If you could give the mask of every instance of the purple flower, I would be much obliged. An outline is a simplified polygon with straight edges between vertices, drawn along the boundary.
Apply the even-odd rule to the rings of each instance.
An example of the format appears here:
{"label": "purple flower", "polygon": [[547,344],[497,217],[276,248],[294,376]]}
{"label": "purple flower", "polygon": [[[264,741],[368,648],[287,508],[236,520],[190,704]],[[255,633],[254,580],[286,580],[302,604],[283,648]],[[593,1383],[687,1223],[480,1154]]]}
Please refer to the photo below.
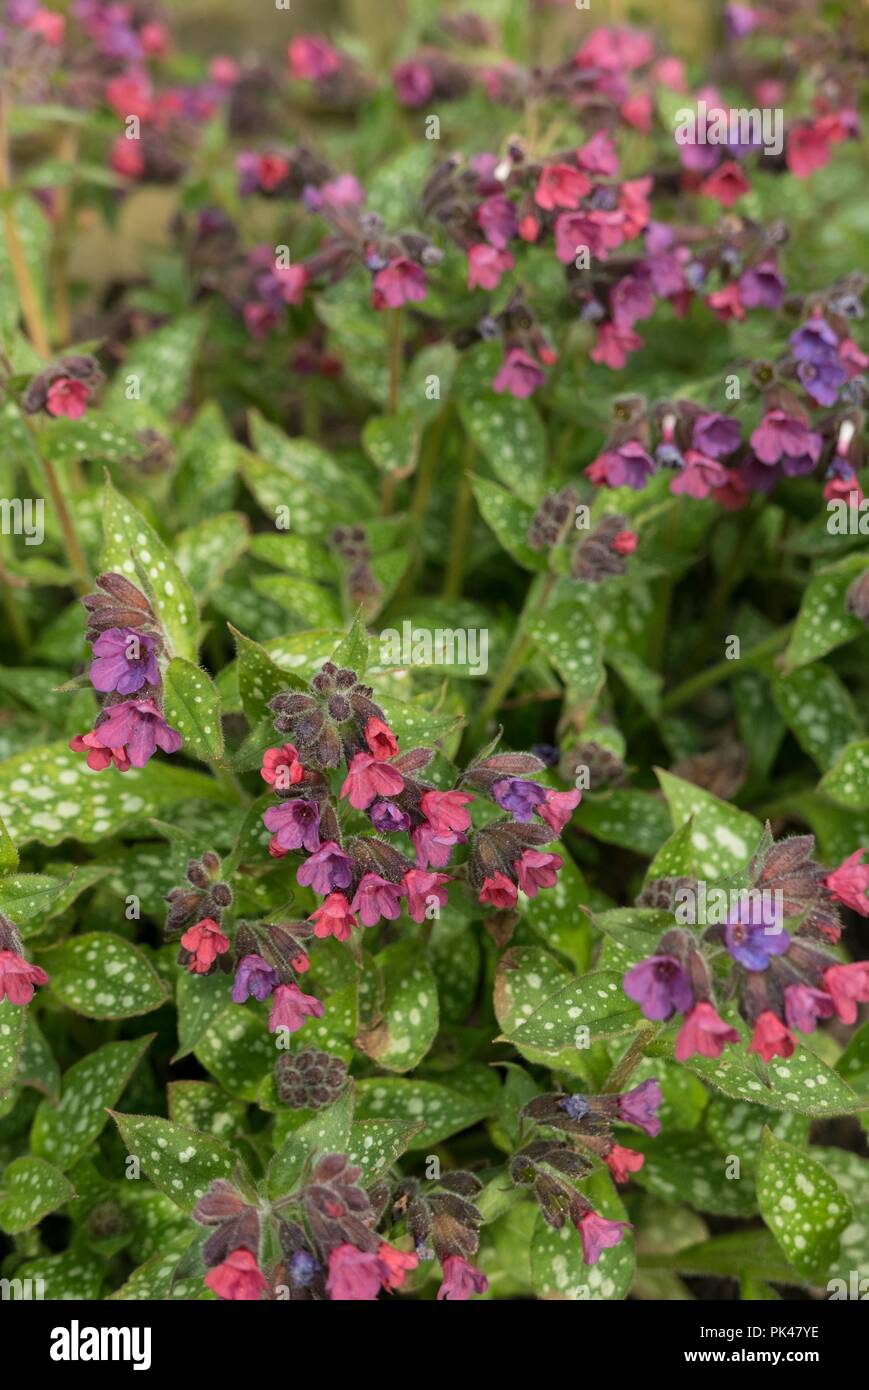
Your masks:
{"label": "purple flower", "polygon": [[639,1005],[645,1017],[651,1020],[664,1021],[672,1017],[674,1013],[682,1013],[688,1010],[693,1002],[693,994],[687,974],[675,957],[663,955],[649,957],[627,971],[623,980],[623,987],[627,996]]}
{"label": "purple flower", "polygon": [[104,718],[95,726],[94,734],[101,746],[114,750],[124,750],[131,766],[144,767],[158,747],[167,753],[175,753],[182,745],[181,735],[169,726],[152,700],[130,700],[109,707]]}
{"label": "purple flower", "polygon": [[619,1097],[618,1114],[620,1119],[641,1129],[653,1138],[660,1132],[661,1124],[658,1113],[662,1100],[662,1093],[659,1081],[655,1079],[650,1079],[641,1083],[630,1091]]}
{"label": "purple flower", "polygon": [[321,1271],[321,1266],[312,1254],[303,1250],[294,1253],[291,1257],[289,1263],[289,1270],[291,1282],[297,1287],[308,1287],[314,1283]]}
{"label": "purple flower", "polygon": [[746,271],[741,277],[739,283],[742,302],[746,308],[761,307],[776,311],[781,305],[786,287],[785,280],[772,262],[765,262]]}
{"label": "purple flower", "polygon": [[298,869],[297,880],[301,886],[310,887],[318,894],[325,896],[334,890],[343,890],[351,885],[353,870],[353,861],[334,840],[322,843]]}
{"label": "purple flower", "polygon": [[514,348],[509,351],[492,383],[492,389],[499,394],[506,392],[519,399],[527,398],[535,392],[545,379],[545,373],[536,361],[519,348]]}
{"label": "purple flower", "polygon": [[763,971],[767,969],[770,957],[783,954],[790,945],[790,936],[782,927],[781,915],[774,905],[753,898],[740,903],[734,914],[730,916],[725,927],[725,942],[730,955],[748,970]]}
{"label": "purple flower", "polygon": [[650,316],[654,310],[654,297],[649,280],[637,275],[628,275],[619,281],[610,293],[610,308],[613,322],[620,328],[631,328],[636,321]]}
{"label": "purple flower", "polygon": [[817,404],[827,406],[835,404],[839,389],[846,379],[846,372],[836,357],[829,356],[824,358],[819,357],[813,360],[803,360],[798,363],[797,374],[804,388]]}
{"label": "purple flower", "polygon": [[492,797],[499,806],[510,813],[517,821],[528,822],[533,819],[535,808],[546,801],[546,789],[533,782],[518,778],[504,778],[495,782],[492,787]]}
{"label": "purple flower", "polygon": [[784,457],[791,460],[811,459],[811,467],[818,462],[823,445],[821,435],[809,429],[803,421],[788,415],[784,411],[776,409],[767,413],[751,436],[751,445],[756,457],[762,464],[769,465],[776,464]]}
{"label": "purple flower", "polygon": [[736,40],[742,39],[751,33],[758,24],[760,17],[757,11],[747,6],[735,3],[725,5],[724,12],[725,27],[729,38]]}
{"label": "purple flower", "polygon": [[279,982],[276,971],[259,955],[252,953],[242,957],[238,964],[232,989],[231,996],[234,1002],[241,1004],[251,997],[261,1001],[269,997]]}
{"label": "purple flower", "polygon": [[515,207],[511,200],[502,193],[486,199],[477,209],[476,220],[488,242],[497,249],[502,250],[506,248],[510,240],[517,235],[518,227]]}
{"label": "purple flower", "polygon": [[409,107],[418,107],[424,104],[431,96],[434,90],[434,80],[430,69],[422,62],[417,60],[401,63],[394,68],[392,75],[397,98],[402,105]]}
{"label": "purple flower", "polygon": [[838,348],[838,336],[822,317],[816,315],[809,319],[797,330],[792,334],[789,340],[794,357],[799,361],[807,361],[816,362],[827,358],[835,354]]}
{"label": "purple flower", "polygon": [[259,186],[259,162],[256,153],[245,151],[237,155],[235,164],[238,177],[238,195],[243,196],[248,196],[256,192]]}
{"label": "purple flower", "polygon": [[295,798],[268,809],[263,816],[264,825],[272,831],[279,848],[286,851],[304,848],[312,853],[320,848],[319,829],[319,810],[315,802],[302,798]]}
{"label": "purple flower", "polygon": [[156,656],[156,643],[154,638],[129,628],[109,628],[99,635],[92,645],[95,658],[90,667],[90,679],[95,689],[101,693],[115,692],[125,695],[135,694],[144,684],[157,685],[160,679]]}
{"label": "purple flower", "polygon": [[400,915],[400,900],[403,890],[380,875],[373,873],[366,873],[362,877],[351,905],[351,912],[358,913],[364,926],[375,926],[382,917],[392,921]]}
{"label": "purple flower", "polygon": [[577,1122],[583,1119],[590,1109],[587,1097],[581,1094],[573,1094],[565,1097],[560,1103],[560,1107],[566,1112],[570,1119]]}
{"label": "purple flower", "polygon": [[698,451],[711,458],[719,459],[733,452],[740,443],[741,426],[739,421],[718,412],[711,412],[697,417],[694,422],[693,433],[693,445]]}
{"label": "purple flower", "polygon": [[403,832],[409,830],[411,822],[409,816],[392,802],[379,798],[371,807],[368,813],[372,823],[379,832],[384,833]]}
{"label": "purple flower", "polygon": [[654,470],[653,461],[640,443],[634,440],[629,440],[618,448],[605,452],[585,470],[594,483],[604,482],[611,487],[628,486],[635,490],[642,490],[648,477]]}

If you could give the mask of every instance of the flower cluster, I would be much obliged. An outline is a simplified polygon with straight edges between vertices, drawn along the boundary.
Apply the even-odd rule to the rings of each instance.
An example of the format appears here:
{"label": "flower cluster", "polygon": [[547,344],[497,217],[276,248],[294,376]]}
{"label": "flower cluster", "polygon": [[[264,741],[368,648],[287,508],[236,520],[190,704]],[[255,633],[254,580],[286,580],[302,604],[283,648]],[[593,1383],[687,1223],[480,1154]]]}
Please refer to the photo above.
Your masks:
{"label": "flower cluster", "polygon": [[88,673],[93,690],[106,697],[91,731],[74,737],[69,744],[74,751],[87,753],[87,765],[98,772],[113,764],[121,772],[145,766],[158,748],[167,753],[178,752],[182,743],[181,735],[167,724],[162,712],[162,680],[158,658],[166,650],[162,630],[150,604],[141,591],[118,573],[104,573],[97,577],[97,592],[82,599],[88,614],[87,640],[92,644],[93,659]]}
{"label": "flower cluster", "polygon": [[811,859],[813,836],[797,836],[773,844],[768,830],[749,870],[753,888],[740,893],[725,922],[710,926],[700,935],[686,927],[665,931],[653,954],[627,970],[623,989],[651,1021],[666,1022],[678,1014],[684,1017],[675,1041],[675,1058],[682,1062],[693,1056],[719,1057],[726,1044],[740,1042],[738,1031],[721,1017],[715,1002],[735,999],[739,1014],[753,1030],[749,1048],[767,1062],[774,1056],[790,1057],[797,1044],[792,1032],[813,1033],[820,1021],[834,1017],[845,1023],[855,1023],[858,1003],[869,1001],[869,967],[863,962],[844,964],[818,943],[837,943],[841,930],[836,901],[869,916],[869,870],[860,864],[860,850],[831,874]]}

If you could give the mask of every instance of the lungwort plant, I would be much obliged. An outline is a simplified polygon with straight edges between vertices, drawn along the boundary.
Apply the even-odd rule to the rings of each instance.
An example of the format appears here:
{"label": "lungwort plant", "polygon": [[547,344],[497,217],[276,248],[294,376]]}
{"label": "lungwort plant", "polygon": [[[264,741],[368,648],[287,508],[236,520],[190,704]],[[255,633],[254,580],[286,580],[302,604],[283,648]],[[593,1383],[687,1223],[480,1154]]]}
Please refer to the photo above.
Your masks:
{"label": "lungwort plant", "polygon": [[800,0],[696,8],[709,42],[684,53],[656,21],[632,28],[555,0],[481,0],[475,12],[410,2],[388,39],[335,26],[328,37],[300,30],[290,6],[275,6],[260,57],[181,51],[157,5],[78,0],[56,11],[31,0],[8,0],[0,37],[0,222],[0,1276],[50,1299],[220,1300],[837,1298],[859,1296],[869,1275],[866,1120],[869,1103],[869,740],[866,729],[869,581],[865,485],[864,168],[858,100],[867,57],[854,7]]}

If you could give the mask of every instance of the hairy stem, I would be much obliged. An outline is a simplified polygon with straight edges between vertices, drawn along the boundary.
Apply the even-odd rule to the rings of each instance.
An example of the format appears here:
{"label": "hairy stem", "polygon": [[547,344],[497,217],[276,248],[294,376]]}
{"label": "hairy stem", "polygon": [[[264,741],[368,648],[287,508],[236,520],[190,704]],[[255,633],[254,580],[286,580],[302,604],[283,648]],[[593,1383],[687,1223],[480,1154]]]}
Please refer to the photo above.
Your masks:
{"label": "hairy stem", "polygon": [[635,1070],[644,1058],[646,1049],[660,1031],[659,1024],[642,1027],[626,1051],[613,1068],[604,1087],[604,1092],[613,1093],[622,1091]]}
{"label": "hairy stem", "polygon": [[[388,414],[393,415],[398,413],[400,398],[402,359],[403,355],[403,314],[401,308],[388,310],[388,326],[387,330],[388,352]],[[392,473],[386,473],[382,481],[381,492],[381,514],[389,515],[394,507],[397,479]]]}

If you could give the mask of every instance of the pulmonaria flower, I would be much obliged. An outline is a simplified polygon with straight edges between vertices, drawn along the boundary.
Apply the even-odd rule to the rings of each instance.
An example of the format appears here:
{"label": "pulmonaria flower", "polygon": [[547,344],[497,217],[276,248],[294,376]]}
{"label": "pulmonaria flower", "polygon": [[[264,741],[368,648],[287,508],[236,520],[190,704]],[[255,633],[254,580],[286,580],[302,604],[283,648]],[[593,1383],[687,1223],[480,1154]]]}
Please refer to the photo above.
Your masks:
{"label": "pulmonaria flower", "polygon": [[605,1249],[614,1247],[620,1243],[629,1227],[629,1223],[622,1221],[612,1221],[601,1216],[591,1208],[575,1224],[580,1235],[584,1262],[589,1265],[595,1265]]}
{"label": "pulmonaria flower", "polygon": [[436,1296],[437,1301],[466,1301],[474,1294],[484,1294],[488,1288],[488,1279],[482,1272],[474,1267],[461,1255],[448,1255],[442,1261],[442,1281]]}
{"label": "pulmonaria flower", "polygon": [[675,495],[686,495],[698,500],[706,498],[716,489],[726,485],[729,476],[723,465],[716,460],[708,457],[694,449],[688,449],[684,457],[684,467],[678,471],[669,484],[669,491]]}
{"label": "pulmonaria flower", "polygon": [[847,1024],[853,1024],[857,1018],[857,1004],[869,1002],[869,962],[858,962],[846,965],[833,965],[824,972],[824,986],[833,1001],[836,1014],[840,1021]]}
{"label": "pulmonaria flower", "polygon": [[267,829],[273,832],[277,847],[286,852],[303,848],[312,854],[320,848],[319,827],[319,809],[314,801],[299,797],[267,809],[263,816],[263,821]]}
{"label": "pulmonaria flower", "polygon": [[264,753],[260,773],[262,779],[272,786],[276,786],[280,789],[285,789],[303,780],[304,769],[299,759],[297,750],[292,744],[288,743],[279,747],[267,749]]}
{"label": "pulmonaria flower", "polygon": [[236,1301],[257,1301],[270,1291],[269,1282],[258,1266],[255,1255],[244,1247],[234,1250],[220,1263],[205,1273],[204,1282],[220,1299]]}
{"label": "pulmonaria flower", "polygon": [[392,77],[396,96],[401,105],[415,109],[425,104],[433,94],[435,86],[433,74],[430,69],[423,61],[411,60],[397,65],[393,68]]}
{"label": "pulmonaria flower", "polygon": [[613,178],[618,172],[618,156],[611,136],[606,131],[599,131],[576,151],[576,158],[579,165],[587,172]]}
{"label": "pulmonaria flower", "polygon": [[485,242],[472,245],[468,251],[468,266],[467,289],[472,290],[478,288],[491,292],[497,288],[504,273],[514,268],[515,260],[510,251],[500,250]]}
{"label": "pulmonaria flower", "polygon": [[720,1056],[726,1043],[739,1043],[739,1034],[721,1019],[713,1005],[706,1001],[700,1001],[687,1013],[676,1040],[674,1054],[677,1061],[685,1061],[695,1054],[713,1059]]}
{"label": "pulmonaria flower", "polygon": [[831,156],[831,142],[828,130],[819,122],[812,123],[806,122],[794,126],[788,134],[786,149],[786,160],[789,171],[797,178],[807,178],[817,170],[826,166]]}
{"label": "pulmonaria flower", "polygon": [[518,899],[517,887],[507,875],[500,871],[496,871],[494,875],[486,877],[478,895],[480,903],[487,903],[497,909],[508,909],[514,907]]}
{"label": "pulmonaria flower", "polygon": [[345,1243],[332,1249],[329,1255],[326,1289],[332,1301],[376,1301],[382,1287],[388,1287],[392,1276],[392,1269],[378,1253],[360,1250],[351,1244]]}
{"label": "pulmonaria flower", "polygon": [[661,1124],[658,1114],[662,1101],[662,1093],[660,1083],[657,1079],[651,1078],[639,1084],[630,1091],[618,1097],[618,1118],[624,1122],[631,1124],[643,1130],[648,1136],[655,1137],[660,1132]]}
{"label": "pulmonaria flower", "polygon": [[818,462],[823,446],[821,434],[810,430],[804,422],[778,409],[773,409],[765,414],[760,424],[752,433],[750,442],[755,455],[760,462],[771,466],[782,460],[792,466],[807,461],[813,466]]}
{"label": "pulmonaria flower", "polygon": [[698,415],[694,421],[692,435],[693,447],[709,458],[720,459],[733,452],[739,446],[741,434],[741,425],[738,419],[716,412]]}
{"label": "pulmonaria flower", "polygon": [[317,938],[322,939],[332,936],[341,943],[347,940],[358,923],[352,912],[347,898],[343,893],[333,892],[324,901],[311,915],[311,920],[316,923],[314,934]]}
{"label": "pulmonaria flower", "polygon": [[376,925],[382,917],[391,920],[398,918],[401,910],[400,900],[402,891],[400,887],[378,874],[369,872],[362,876],[351,904],[351,911],[358,914],[364,926],[370,927]]}
{"label": "pulmonaria flower", "polygon": [[112,762],[120,773],[128,771],[131,765],[123,749],[114,750],[104,747],[98,738],[97,734],[92,731],[81,735],[76,735],[69,741],[69,747],[76,752],[87,752],[87,765],[94,771],[102,771]]}
{"label": "pulmonaria flower", "polygon": [[139,142],[129,139],[124,135],[118,135],[111,144],[109,159],[110,166],[115,173],[124,178],[137,179],[141,177],[145,169],[145,160],[139,146]]}
{"label": "pulmonaria flower", "polygon": [[637,534],[629,530],[625,530],[617,533],[611,543],[611,549],[620,555],[625,556],[632,554],[636,551],[638,544],[638,539]]}
{"label": "pulmonaria flower", "polygon": [[869,916],[869,899],[866,894],[869,883],[869,864],[860,863],[867,851],[861,848],[849,856],[834,870],[826,876],[825,883],[837,901],[850,908],[862,916]]}
{"label": "pulmonaria flower", "polygon": [[741,321],[745,319],[745,310],[742,300],[740,286],[738,281],[733,281],[724,287],[709,294],[706,298],[706,303],[721,321],[726,322],[733,320]]}
{"label": "pulmonaria flower", "polygon": [[784,954],[790,946],[790,936],[782,927],[780,914],[767,911],[765,904],[752,899],[740,904],[735,912],[730,915],[724,929],[725,944],[730,955],[746,969],[752,971],[766,971],[771,957]]}
{"label": "pulmonaria flower", "polygon": [[646,1018],[655,1021],[666,1021],[676,1013],[685,1013],[693,1004],[693,994],[688,976],[675,957],[661,955],[647,958],[628,970],[623,979],[623,988],[628,997],[638,1004]]}
{"label": "pulmonaria flower", "polygon": [[560,835],[565,826],[570,819],[573,811],[581,800],[581,792],[578,788],[567,792],[561,792],[546,788],[546,794],[544,803],[536,807],[536,813],[553,831],[556,836]]}
{"label": "pulmonaria flower", "polygon": [[546,800],[546,789],[531,781],[519,778],[504,778],[493,783],[491,790],[492,797],[499,806],[510,813],[516,821],[529,822],[533,819],[535,809]]}
{"label": "pulmonaria flower", "polygon": [[509,350],[501,366],[492,383],[492,389],[499,394],[510,393],[514,398],[523,399],[531,396],[545,381],[545,374],[541,366],[528,354],[518,347]]}
{"label": "pulmonaria flower", "polygon": [[605,1156],[605,1161],[615,1182],[624,1183],[629,1181],[632,1173],[639,1171],[643,1166],[645,1159],[645,1155],[615,1143]]}
{"label": "pulmonaria flower", "polygon": [[297,307],[303,303],[305,292],[310,282],[309,272],[304,265],[297,264],[287,266],[275,267],[271,272],[277,285],[281,298],[284,303]]}
{"label": "pulmonaria flower", "polygon": [[336,73],[341,65],[341,54],[326,40],[318,36],[300,35],[292,40],[288,47],[288,59],[292,76],[299,80],[320,81]]}
{"label": "pulmonaria flower", "polygon": [[406,303],[418,302],[426,298],[428,290],[426,275],[422,268],[405,256],[393,260],[375,275],[373,283],[372,300],[373,307],[379,310],[402,307]]}
{"label": "pulmonaria flower", "polygon": [[300,886],[311,887],[316,893],[324,895],[336,889],[346,889],[351,885],[353,873],[353,861],[335,841],[323,842],[297,870],[297,880]]}
{"label": "pulmonaria flower", "polygon": [[409,815],[394,803],[386,800],[376,800],[367,811],[374,827],[381,833],[403,833],[410,829],[411,823]]}
{"label": "pulmonaria flower", "polygon": [[475,219],[488,242],[498,250],[505,250],[509,241],[517,235],[518,228],[516,209],[512,201],[505,195],[500,193],[488,198],[477,208]]}
{"label": "pulmonaria flower", "polygon": [[34,994],[34,988],[48,983],[48,976],[44,970],[30,963],[17,953],[9,949],[0,950],[0,1003],[5,997],[12,1005],[23,1006],[29,1004]]}
{"label": "pulmonaria flower", "polygon": [[788,1028],[807,1033],[815,1031],[819,1020],[833,1016],[834,1004],[832,998],[824,992],[806,985],[790,985],[784,990],[785,1016]]}
{"label": "pulmonaria flower", "polygon": [[389,1272],[389,1277],[384,1280],[384,1287],[389,1291],[393,1291],[401,1287],[408,1273],[417,1267],[420,1259],[416,1253],[402,1251],[392,1246],[387,1242],[381,1242],[377,1251],[377,1255],[386,1266]]}
{"label": "pulmonaria flower", "polygon": [[59,377],[54,380],[48,388],[45,408],[49,414],[55,417],[63,417],[73,420],[81,418],[85,413],[91,392],[89,387],[82,381],[67,377]]}
{"label": "pulmonaria flower", "polygon": [[589,354],[592,361],[608,367],[613,370],[620,370],[626,365],[630,353],[637,351],[643,346],[643,341],[632,329],[609,322],[598,325],[595,343]]}
{"label": "pulmonaria flower", "polygon": [[303,200],[309,211],[318,211],[324,206],[332,209],[346,207],[362,207],[366,198],[365,190],[353,174],[345,173],[323,184],[318,188],[308,185],[303,192]]}
{"label": "pulmonaria flower", "polygon": [[548,212],[560,208],[576,210],[582,199],[591,191],[592,185],[587,175],[575,167],[565,164],[545,166],[541,173],[534,196],[537,205]]}
{"label": "pulmonaria flower", "polygon": [[745,271],[738,282],[743,305],[748,309],[760,307],[772,310],[776,310],[780,308],[784,298],[786,283],[773,261],[766,261]]}
{"label": "pulmonaria flower", "polygon": [[846,380],[846,372],[837,357],[829,356],[813,361],[805,360],[798,363],[797,374],[801,383],[816,404],[827,406],[835,405],[839,390]]}
{"label": "pulmonaria flower", "polygon": [[422,869],[432,867],[437,869],[445,867],[449,863],[453,850],[457,844],[465,842],[466,836],[453,832],[446,831],[438,832],[431,825],[424,824],[414,828],[411,834],[416,856],[416,867]]}
{"label": "pulmonaria flower", "polygon": [[789,1030],[771,1010],[765,1010],[756,1020],[748,1051],[758,1053],[766,1063],[777,1055],[787,1058],[792,1055],[796,1046],[796,1042]]}
{"label": "pulmonaria flower", "polygon": [[649,279],[638,275],[627,275],[616,284],[610,294],[610,306],[613,322],[617,329],[630,330],[636,321],[648,317],[653,313],[655,305],[654,295]]}
{"label": "pulmonaria flower", "polygon": [[750,190],[750,185],[737,161],[727,161],[721,165],[701,184],[700,191],[702,195],[715,200],[728,209]]}
{"label": "pulmonaria flower", "polygon": [[427,791],[421,798],[420,809],[437,834],[461,833],[469,829],[471,821],[466,806],[475,800],[472,794],[456,791],[441,792]]}
{"label": "pulmonaria flower", "polygon": [[838,347],[838,336],[832,328],[821,315],[816,314],[807,319],[790,337],[789,342],[793,354],[797,361],[818,362],[835,353]]}
{"label": "pulmonaria flower", "polygon": [[90,679],[95,689],[102,693],[115,692],[126,695],[133,694],[146,684],[157,685],[160,679],[156,656],[156,642],[154,638],[129,628],[109,628],[98,636],[93,644],[94,659],[90,669]]}
{"label": "pulmonaria flower", "polygon": [[132,767],[140,768],[146,765],[158,747],[166,753],[175,753],[182,745],[181,735],[168,725],[153,700],[132,700],[113,705],[105,710],[90,738],[97,741],[84,744],[89,748],[97,746],[108,749],[111,754],[121,753]]}
{"label": "pulmonaria flower", "polygon": [[377,797],[390,797],[398,795],[404,788],[404,779],[396,768],[382,761],[373,754],[360,752],[355,754],[349,765],[347,775],[339,793],[342,798],[346,796],[355,810],[366,810]]}
{"label": "pulmonaria flower", "polygon": [[242,957],[237,967],[231,995],[234,1002],[242,1004],[249,998],[254,998],[261,1002],[270,996],[279,982],[277,972],[258,954],[251,953]]}
{"label": "pulmonaria flower", "polygon": [[304,994],[297,984],[293,983],[287,985],[279,984],[274,991],[268,1025],[269,1031],[273,1033],[282,1028],[291,1033],[298,1031],[308,1017],[322,1017],[324,1010],[324,1004],[314,996]]}
{"label": "pulmonaria flower", "polygon": [[553,887],[557,880],[557,875],[563,864],[562,858],[555,854],[526,849],[514,865],[519,881],[519,888],[531,899],[542,889]]}
{"label": "pulmonaria flower", "polygon": [[640,443],[634,440],[630,440],[616,448],[599,455],[585,470],[587,475],[596,486],[605,483],[610,487],[626,486],[638,491],[643,489],[648,478],[654,470],[653,461]]}
{"label": "pulmonaria flower", "polygon": [[384,761],[395,756],[399,750],[398,741],[392,731],[384,721],[376,717],[368,719],[364,732],[365,742],[372,755],[379,761]]}
{"label": "pulmonaria flower", "polygon": [[439,907],[446,907],[448,900],[448,890],[443,886],[451,881],[448,875],[428,872],[420,868],[412,868],[405,873],[402,883],[407,899],[407,911],[412,920],[421,924],[425,918],[430,899],[433,898]]}
{"label": "pulmonaria flower", "polygon": [[187,970],[194,974],[207,974],[215,963],[218,956],[229,950],[230,941],[222,932],[218,923],[212,918],[204,918],[187,930],[180,938],[180,944],[191,957],[186,963]]}

